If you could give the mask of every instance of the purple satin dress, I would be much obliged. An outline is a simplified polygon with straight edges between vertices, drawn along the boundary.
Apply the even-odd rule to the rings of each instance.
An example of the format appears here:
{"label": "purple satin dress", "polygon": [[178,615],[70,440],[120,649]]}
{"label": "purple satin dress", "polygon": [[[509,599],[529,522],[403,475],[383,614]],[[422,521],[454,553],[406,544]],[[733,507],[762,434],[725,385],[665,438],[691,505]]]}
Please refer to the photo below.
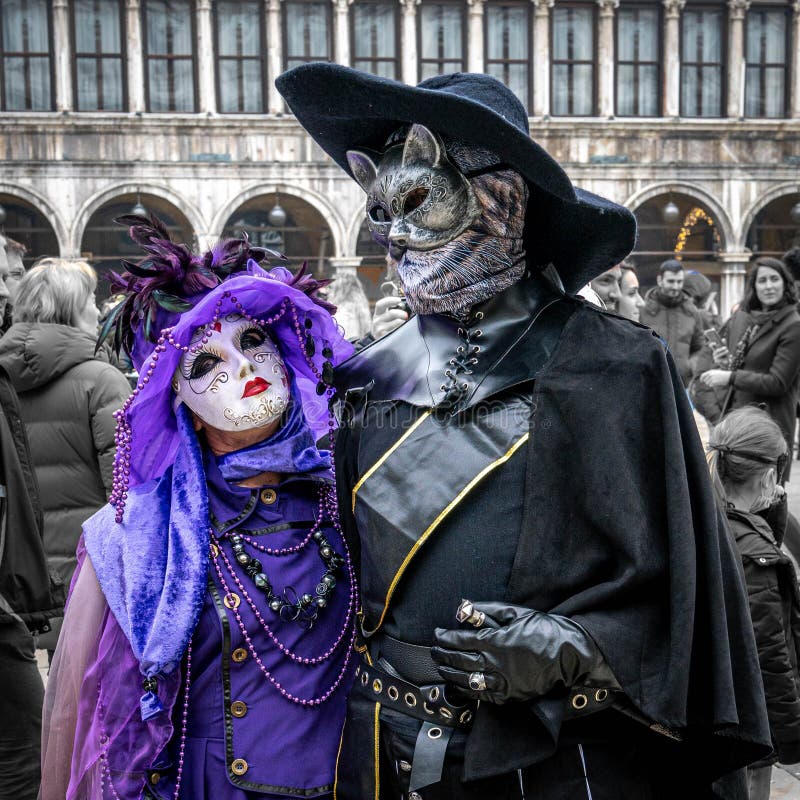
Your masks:
{"label": "purple satin dress", "polygon": [[[347,564],[338,569],[337,582],[312,627],[281,619],[235,558],[230,537],[238,533],[245,537],[245,552],[259,559],[276,595],[314,593],[326,569],[315,541],[309,536],[318,515],[318,480],[295,476],[266,491],[246,489],[225,482],[211,457],[205,459],[212,519],[219,545],[212,548],[208,588],[200,620],[192,639],[191,676],[180,797],[235,800],[270,797],[328,797],[333,789],[335,763],[345,712],[346,697],[355,666],[352,644],[352,620],[356,608]],[[174,796],[180,747],[184,697],[182,690],[172,710],[174,735],[147,775],[150,793],[165,800]],[[321,528],[336,553],[345,554],[344,542],[328,523]],[[313,703],[300,704],[286,695]]]}

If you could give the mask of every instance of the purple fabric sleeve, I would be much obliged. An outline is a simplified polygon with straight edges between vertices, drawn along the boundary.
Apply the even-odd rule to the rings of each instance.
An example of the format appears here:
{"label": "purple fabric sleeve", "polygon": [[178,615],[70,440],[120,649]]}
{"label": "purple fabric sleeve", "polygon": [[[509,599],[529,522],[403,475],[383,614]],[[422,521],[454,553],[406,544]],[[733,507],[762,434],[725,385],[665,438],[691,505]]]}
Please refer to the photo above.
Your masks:
{"label": "purple fabric sleeve", "polygon": [[[122,800],[133,800],[141,797],[148,769],[172,736],[171,714],[167,713],[150,722],[143,722],[139,715],[140,673],[129,644],[103,598],[92,564],[81,543],[78,550],[79,564],[69,600],[59,645],[54,656],[46,691],[43,715],[41,800],[101,800],[104,796],[101,789],[104,754],[115,790]],[[163,682],[162,698],[165,706],[171,710],[179,691],[180,669]],[[105,797],[113,796],[106,787]]]}

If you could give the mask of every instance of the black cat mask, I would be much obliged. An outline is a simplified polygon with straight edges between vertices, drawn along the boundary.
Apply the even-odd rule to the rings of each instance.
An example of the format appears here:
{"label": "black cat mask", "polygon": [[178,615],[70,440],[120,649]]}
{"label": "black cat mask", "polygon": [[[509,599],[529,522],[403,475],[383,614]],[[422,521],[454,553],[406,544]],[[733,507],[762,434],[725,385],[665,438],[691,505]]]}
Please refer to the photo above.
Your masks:
{"label": "black cat mask", "polygon": [[381,156],[358,150],[348,150],[347,156],[353,175],[367,194],[366,208],[368,225],[374,239],[389,251],[395,260],[399,260],[407,249],[426,251],[441,247],[461,234],[482,212],[467,178],[447,157],[444,144],[438,136],[421,125],[412,125],[403,143],[390,147]]}

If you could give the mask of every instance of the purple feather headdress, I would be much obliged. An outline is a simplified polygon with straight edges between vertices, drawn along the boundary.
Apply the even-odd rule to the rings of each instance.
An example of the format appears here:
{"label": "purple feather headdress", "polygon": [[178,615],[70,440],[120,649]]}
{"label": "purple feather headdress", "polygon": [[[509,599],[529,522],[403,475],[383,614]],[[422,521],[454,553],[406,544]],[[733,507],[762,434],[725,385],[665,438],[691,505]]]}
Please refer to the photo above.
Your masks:
{"label": "purple feather headdress", "polygon": [[[173,242],[163,222],[154,215],[147,217],[131,214],[115,218],[116,223],[129,226],[129,235],[147,254],[138,263],[122,260],[125,271],[121,274],[113,271],[109,273],[109,282],[113,293],[122,293],[127,296],[110,312],[101,329],[98,339],[98,348],[114,330],[113,347],[117,353],[124,347],[139,369],[156,341],[161,330],[174,323],[179,315],[192,307],[205,295],[229,277],[247,270],[248,262],[253,261],[260,265],[272,258],[285,261],[285,256],[274,251],[252,245],[245,233],[241,239],[222,240],[202,255],[195,255],[186,245]],[[332,314],[335,308],[315,294],[330,281],[316,279],[307,273],[305,263],[290,283]]]}
{"label": "purple feather headdress", "polygon": [[172,400],[171,379],[182,355],[190,349],[194,331],[205,328],[200,347],[221,316],[241,313],[266,330],[278,347],[296,386],[306,421],[316,439],[329,432],[333,421],[328,409],[332,396],[333,368],[354,352],[331,316],[337,309],[316,294],[329,281],[314,279],[303,266],[296,275],[282,266],[266,270],[258,264],[269,256],[284,258],[273,252],[251,246],[247,239],[224,241],[202,256],[194,256],[186,246],[171,242],[163,225],[156,219],[129,215],[118,220],[131,226],[131,234],[148,255],[138,264],[125,263],[127,272],[112,277],[114,287],[127,295],[112,311],[101,332],[101,342],[115,328],[115,346],[126,348],[140,374],[138,385],[117,415],[114,487],[109,501],[116,509],[120,521],[129,487],[160,476],[176,456],[179,432]]}

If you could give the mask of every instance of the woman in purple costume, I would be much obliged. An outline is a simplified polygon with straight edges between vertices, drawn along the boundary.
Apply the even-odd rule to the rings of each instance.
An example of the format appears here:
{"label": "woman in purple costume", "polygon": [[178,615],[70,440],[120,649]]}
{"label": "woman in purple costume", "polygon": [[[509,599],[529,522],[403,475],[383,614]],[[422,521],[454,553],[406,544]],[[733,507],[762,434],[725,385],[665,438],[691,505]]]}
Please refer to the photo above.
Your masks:
{"label": "woman in purple costume", "polygon": [[172,242],[157,219],[122,217],[147,256],[112,281],[127,295],[103,328],[130,353],[142,377],[130,400],[118,413],[115,485],[109,504],[85,523],[63,630],[49,679],[44,715],[42,800],[307,798],[330,797],[348,687],[351,681],[356,589],[346,545],[340,532],[332,479],[333,455],[314,445],[331,428],[332,367],[352,353],[322,300],[314,296],[322,283],[279,267],[266,271],[258,265],[269,254],[242,241],[227,241],[200,257]]}

